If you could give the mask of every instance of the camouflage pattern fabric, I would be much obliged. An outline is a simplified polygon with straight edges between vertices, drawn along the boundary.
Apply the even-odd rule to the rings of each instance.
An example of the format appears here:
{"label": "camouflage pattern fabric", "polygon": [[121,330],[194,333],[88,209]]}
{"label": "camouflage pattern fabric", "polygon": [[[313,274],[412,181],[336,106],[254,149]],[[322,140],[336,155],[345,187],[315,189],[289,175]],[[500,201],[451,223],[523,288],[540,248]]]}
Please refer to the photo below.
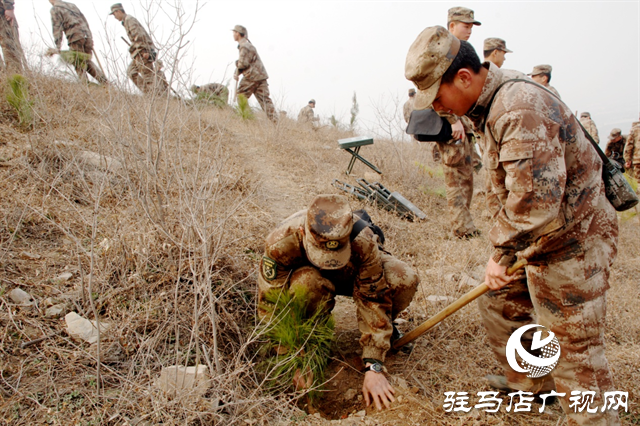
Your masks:
{"label": "camouflage pattern fabric", "polygon": [[404,103],[403,108],[403,116],[406,123],[409,123],[409,118],[410,120],[411,113],[414,109],[414,98],[410,98]]}
{"label": "camouflage pattern fabric", "polygon": [[140,53],[133,57],[132,61],[129,65],[127,71],[127,75],[142,92],[148,94],[156,92],[162,93],[168,91],[168,84],[163,73],[151,59],[151,56],[145,59],[142,53]]}
{"label": "camouflage pattern fabric", "polygon": [[200,86],[198,90],[200,92],[205,92],[216,96],[222,99],[226,103],[228,103],[229,93],[229,89],[225,85],[218,83],[211,83]]}
{"label": "camouflage pattern fabric", "polygon": [[236,62],[236,68],[235,75],[238,76],[243,75],[243,79],[246,79],[250,81],[256,82],[265,80],[269,78],[263,63],[256,49],[248,39],[245,37],[240,40],[238,45],[239,53],[239,58]]}
{"label": "camouflage pattern fabric", "polygon": [[613,383],[604,352],[605,299],[611,265],[617,253],[618,224],[615,211],[606,198],[601,176],[602,168],[601,160],[586,138],[571,111],[546,92],[532,85],[516,82],[505,85],[496,96],[488,117],[485,108],[501,83],[512,78],[524,78],[518,71],[503,71],[491,64],[485,64],[489,71],[483,90],[476,104],[468,114],[478,126],[486,122],[483,141],[493,186],[503,205],[489,236],[494,247],[493,260],[505,266],[513,264],[516,255],[528,260],[526,286],[516,283],[482,297],[479,303],[491,345],[509,380],[510,387],[536,391],[538,385],[519,376],[504,363],[503,353],[506,340],[513,329],[532,322],[532,318],[555,333],[560,342],[562,353],[559,363],[551,373],[558,392],[567,392],[567,398],[560,399],[567,416],[569,425],[604,424],[619,424],[616,411],[594,414],[570,410],[568,397],[572,391],[596,391],[596,403],[602,405],[603,392],[613,390]]}
{"label": "camouflage pattern fabric", "polygon": [[149,34],[135,17],[127,14],[122,24],[127,32],[127,35],[130,41],[129,51],[133,59],[138,55],[145,52],[155,56],[156,48]]}
{"label": "camouflage pattern fabric", "polygon": [[630,171],[636,179],[640,179],[640,121],[633,123],[631,131],[627,139],[626,144],[624,150],[624,159],[626,163],[631,163],[632,166]]}
{"label": "camouflage pattern fabric", "polygon": [[269,119],[274,122],[277,121],[277,117],[275,107],[270,97],[269,87],[267,80],[253,81],[243,77],[238,86],[237,95],[243,95],[248,99],[254,94],[261,107],[266,113]]}
{"label": "camouflage pattern fabric", "polygon": [[626,145],[627,137],[623,135],[618,136],[620,137],[614,138],[609,140],[605,149],[605,155],[608,157],[613,157],[618,158],[622,161],[625,145]]}
{"label": "camouflage pattern fabric", "polygon": [[558,91],[552,86],[548,84],[547,83],[546,88],[555,94],[558,98],[559,99],[561,99],[561,97]]}
{"label": "camouflage pattern fabric", "polygon": [[600,141],[597,128],[594,121],[589,117],[580,117],[580,121],[585,128],[589,134],[595,141],[598,145]]}
{"label": "camouflage pattern fabric", "polygon": [[307,105],[301,109],[299,113],[297,118],[298,122],[303,123],[307,123],[312,122],[320,120],[315,116],[313,108],[309,105]]}
{"label": "camouflage pattern fabric", "polygon": [[338,269],[329,269],[317,267],[308,259],[308,252],[305,248],[305,234],[302,230],[307,228],[307,210],[302,210],[287,218],[267,236],[265,252],[260,264],[260,272],[258,277],[259,305],[259,313],[264,316],[265,312],[260,306],[264,301],[265,293],[272,290],[292,290],[297,287],[307,288],[310,299],[310,311],[314,311],[322,301],[326,301],[328,310],[333,309],[336,295],[352,296],[355,301],[361,337],[360,342],[363,348],[362,358],[372,358],[384,361],[385,355],[390,348],[390,339],[392,332],[392,320],[411,303],[419,282],[418,276],[409,266],[378,248],[378,237],[366,226],[350,244],[350,251],[345,265]]}
{"label": "camouflage pattern fabric", "polygon": [[21,73],[26,67],[26,63],[24,59],[24,54],[19,39],[18,23],[15,19],[12,25],[8,23],[4,16],[5,10],[14,10],[14,0],[5,0],[0,3],[0,45],[2,49],[5,64],[5,68],[8,73]]}
{"label": "camouflage pattern fabric", "polygon": [[[51,9],[52,28],[55,46],[59,50],[61,47],[63,35],[66,35],[68,45],[70,50],[93,55],[93,44],[92,35],[85,17],[74,4],[58,0]],[[100,69],[90,60],[85,63],[77,61],[75,65],[75,69],[78,75],[82,80],[87,80],[86,76],[87,72],[99,82],[104,83],[108,81]]]}

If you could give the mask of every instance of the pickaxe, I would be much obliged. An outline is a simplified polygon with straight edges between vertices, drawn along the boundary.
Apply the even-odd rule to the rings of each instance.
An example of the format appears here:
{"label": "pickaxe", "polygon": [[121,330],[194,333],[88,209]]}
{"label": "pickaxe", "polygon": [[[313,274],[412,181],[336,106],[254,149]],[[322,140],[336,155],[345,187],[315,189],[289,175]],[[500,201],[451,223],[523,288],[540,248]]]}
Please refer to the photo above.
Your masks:
{"label": "pickaxe", "polygon": [[[392,349],[398,349],[407,344],[413,341],[425,333],[433,327],[457,311],[490,290],[485,282],[467,293],[449,305],[414,329],[407,333],[392,344]],[[527,260],[520,260],[506,270],[508,275],[512,275],[527,264]]]}

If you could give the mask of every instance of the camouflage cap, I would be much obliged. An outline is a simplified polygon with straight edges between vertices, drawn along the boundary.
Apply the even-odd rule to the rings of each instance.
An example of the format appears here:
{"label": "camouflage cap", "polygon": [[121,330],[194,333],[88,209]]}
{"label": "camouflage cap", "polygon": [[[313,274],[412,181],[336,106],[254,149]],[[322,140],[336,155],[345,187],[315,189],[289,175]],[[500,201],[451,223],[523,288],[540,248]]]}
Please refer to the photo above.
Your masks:
{"label": "camouflage cap", "polygon": [[533,76],[543,74],[551,74],[552,70],[552,66],[550,65],[545,64],[541,65],[538,65],[534,66],[533,70],[528,75]]}
{"label": "camouflage cap", "polygon": [[589,112],[582,112],[580,116],[582,118],[589,118],[591,117]]}
{"label": "camouflage cap", "polygon": [[247,38],[248,34],[247,28],[241,25],[235,25],[233,29],[231,30],[237,32],[243,36]]}
{"label": "camouflage cap", "polygon": [[309,206],[306,214],[305,233],[303,242],[309,261],[320,269],[340,269],[348,263],[351,256],[350,243],[350,236],[353,225],[353,215],[347,196],[323,194],[316,197]]}
{"label": "camouflage cap", "polygon": [[416,85],[418,91],[415,97],[414,109],[420,110],[429,108],[437,95],[442,77],[449,67],[460,50],[460,41],[442,26],[435,26],[424,29],[412,44],[407,55],[405,65],[405,77]]}
{"label": "camouflage cap", "polygon": [[408,95],[409,97],[413,97],[416,93],[416,92],[415,88],[410,88],[408,91]]}
{"label": "camouflage cap", "polygon": [[448,10],[448,22],[456,22],[471,23],[475,25],[481,25],[481,22],[475,20],[474,15],[474,11],[471,9],[463,7],[453,7]]}
{"label": "camouflage cap", "polygon": [[110,8],[111,12],[110,15],[113,15],[114,12],[118,10],[123,11],[124,13],[124,9],[121,3],[114,3]]}
{"label": "camouflage cap", "polygon": [[613,138],[621,135],[622,132],[620,128],[614,128],[611,130],[610,137],[611,138]]}
{"label": "camouflage cap", "polygon": [[488,38],[484,40],[484,45],[483,50],[486,51],[495,50],[499,50],[503,51],[507,53],[513,53],[511,50],[507,49],[505,40],[498,38]]}

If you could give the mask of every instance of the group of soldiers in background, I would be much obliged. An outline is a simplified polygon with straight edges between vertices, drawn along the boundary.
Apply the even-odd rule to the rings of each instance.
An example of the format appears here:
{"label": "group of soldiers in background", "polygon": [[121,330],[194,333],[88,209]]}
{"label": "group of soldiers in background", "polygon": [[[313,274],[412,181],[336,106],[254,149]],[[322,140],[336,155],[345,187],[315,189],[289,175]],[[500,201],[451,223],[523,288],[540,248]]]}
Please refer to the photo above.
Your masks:
{"label": "group of soldiers in background", "polygon": [[[480,136],[464,118],[450,124],[454,126],[458,123],[463,124],[464,132],[453,133],[461,142],[457,144],[438,142],[434,143],[432,156],[435,162],[443,161],[443,167],[448,203],[452,221],[452,227],[454,235],[461,238],[467,238],[479,235],[471,217],[470,208],[473,191],[473,169],[478,171],[482,166],[477,154],[474,141]],[[605,152],[610,158],[626,168],[630,174],[640,177],[640,149],[634,149],[638,143],[640,122],[634,122],[630,134],[624,137],[618,128],[612,130]],[[474,25],[482,25],[474,17],[474,10],[462,7],[455,7],[448,10],[448,29],[457,39],[468,41]],[[504,39],[493,37],[484,40],[483,48],[484,60],[492,63],[500,68],[504,65],[506,53],[513,53],[507,47]],[[535,65],[528,76],[534,81],[548,89],[561,99],[559,92],[550,83],[553,69],[550,64]],[[485,195],[483,216],[490,218],[495,217],[500,209],[500,203],[491,188],[488,172],[484,183]],[[599,143],[598,132],[589,112],[583,112],[579,118],[587,132]],[[403,105],[403,115],[405,122],[409,122],[414,107],[416,91],[412,87],[408,92],[409,99]]]}

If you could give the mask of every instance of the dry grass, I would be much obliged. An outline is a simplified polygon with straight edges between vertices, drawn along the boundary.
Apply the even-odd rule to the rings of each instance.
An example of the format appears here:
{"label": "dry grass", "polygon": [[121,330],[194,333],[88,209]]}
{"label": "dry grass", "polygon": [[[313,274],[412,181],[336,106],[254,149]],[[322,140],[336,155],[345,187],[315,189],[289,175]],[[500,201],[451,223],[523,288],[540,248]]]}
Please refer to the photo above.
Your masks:
{"label": "dry grass", "polygon": [[[177,100],[153,99],[36,76],[30,77],[35,123],[32,130],[24,131],[8,104],[0,107],[0,419],[13,424],[288,424],[305,416],[293,403],[295,396],[266,394],[262,375],[256,372],[258,337],[254,332],[255,271],[266,234],[281,220],[303,207],[318,193],[335,192],[330,183],[335,178],[343,179],[349,156],[336,149],[336,140],[350,135],[329,127],[314,130],[285,118],[276,127],[260,112],[255,120],[243,121],[231,109],[193,108]],[[387,249],[419,271],[423,283],[407,317],[411,327],[443,307],[425,301],[432,294],[456,297],[468,290],[445,278],[448,274],[471,270],[486,263],[490,245],[485,237],[463,242],[449,237],[442,177],[431,160],[430,146],[376,140],[375,145],[362,148],[362,155],[384,170],[383,185],[400,192],[430,216],[425,222],[411,223],[385,211],[367,208],[388,237]],[[376,424],[517,424],[556,425],[561,417],[557,404],[550,414],[510,416],[506,413],[462,416],[443,412],[444,391],[486,391],[482,376],[496,370],[475,305],[468,307],[419,340],[413,353],[391,367],[391,374],[419,391],[407,394],[398,408],[368,420]],[[612,275],[607,328],[607,354],[619,389],[630,392],[632,417],[627,422],[638,422],[640,327],[637,304],[640,272],[640,229],[637,216],[622,220],[619,253]],[[165,396],[153,385],[162,366],[208,364],[214,381],[206,397],[190,405]],[[88,318],[111,324],[97,348],[70,338],[64,331],[64,320],[45,318],[46,298],[59,299],[68,297],[69,308]],[[5,294],[16,286],[27,291],[39,302],[39,307],[16,307]],[[481,207],[476,199],[472,212],[485,236],[491,224],[480,218]],[[56,333],[50,338],[22,350],[21,343]],[[83,151],[99,152],[102,165],[94,165]],[[55,281],[65,270],[74,273],[69,281]],[[368,170],[359,163],[353,173],[362,176]],[[322,423],[326,421],[309,417],[301,422]]]}

